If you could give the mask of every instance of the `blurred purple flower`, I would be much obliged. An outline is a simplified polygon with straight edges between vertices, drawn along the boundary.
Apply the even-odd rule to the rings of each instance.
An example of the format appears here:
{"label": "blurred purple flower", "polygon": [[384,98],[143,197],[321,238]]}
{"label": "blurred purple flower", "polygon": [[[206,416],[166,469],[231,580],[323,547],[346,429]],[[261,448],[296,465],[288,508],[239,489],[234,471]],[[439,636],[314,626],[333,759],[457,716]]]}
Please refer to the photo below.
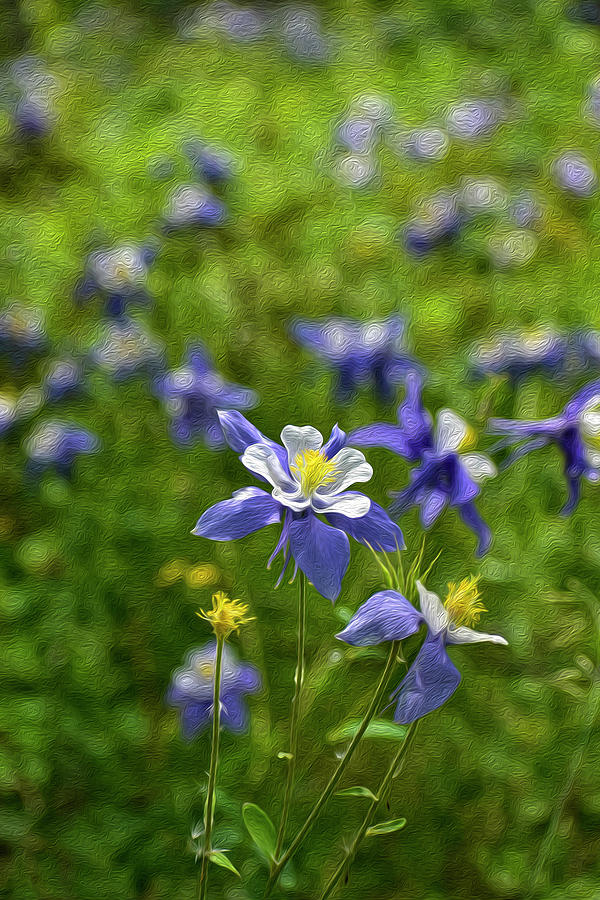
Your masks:
{"label": "blurred purple flower", "polygon": [[389,512],[396,517],[413,505],[419,505],[423,528],[429,528],[447,506],[455,507],[466,525],[472,529],[478,539],[477,553],[481,555],[488,550],[491,540],[491,532],[479,515],[474,502],[480,491],[479,482],[496,474],[495,466],[488,457],[480,453],[464,452],[472,437],[472,433],[464,420],[450,409],[439,411],[434,430],[431,417],[422,404],[420,378],[412,375],[407,381],[407,398],[398,411],[399,425],[379,423],[359,429],[350,435],[350,439],[359,446],[382,446],[410,461],[419,460],[419,465],[410,472],[411,482],[403,491],[391,494],[393,500]]}
{"label": "blurred purple flower", "polygon": [[413,159],[421,161],[437,161],[442,159],[447,155],[449,148],[449,139],[447,134],[443,129],[431,127],[413,130],[401,140],[401,146],[405,153]]}
{"label": "blurred purple flower", "polygon": [[468,219],[458,202],[455,192],[443,191],[422,202],[418,216],[409,222],[404,229],[401,236],[402,242],[407,252],[417,257],[425,255],[441,245],[452,241],[459,235],[462,228]]}
{"label": "blurred purple flower", "polygon": [[564,457],[564,470],[568,485],[568,499],[561,512],[566,516],[575,510],[580,498],[581,480],[584,476],[591,482],[600,481],[600,379],[587,385],[570,400],[558,416],[542,420],[517,420],[491,419],[487,425],[491,434],[507,435],[495,448],[499,449],[518,444],[501,467],[506,468],[521,457],[532,451],[553,443],[558,446]]}
{"label": "blurred purple flower", "polygon": [[65,357],[52,361],[48,366],[42,384],[42,393],[48,402],[56,402],[79,391],[84,382],[84,375],[82,365],[76,360],[70,357]]}
{"label": "blurred purple flower", "polygon": [[24,449],[30,463],[29,468],[36,473],[49,468],[55,468],[64,475],[70,474],[74,460],[81,454],[90,454],[95,452],[99,449],[100,443],[97,437],[87,430],[70,423],[52,420],[40,424],[24,442]]}
{"label": "blurred purple flower", "polygon": [[[322,435],[312,427],[285,426],[281,434],[282,446],[267,438],[238,412],[219,412],[219,418],[230,447],[241,455],[242,464],[257,477],[271,486],[272,494],[253,486],[236,491],[231,499],[220,502],[209,508],[200,518],[193,533],[216,541],[227,541],[243,537],[271,524],[283,522],[281,535],[268,564],[282,551],[284,556],[280,582],[291,557],[321,595],[333,601],[338,597],[350,557],[348,534],[358,541],[378,549],[391,551],[403,547],[402,533],[381,507],[359,492],[346,490],[351,484],[370,480],[373,471],[361,452],[346,446],[346,435],[336,425],[325,445]],[[324,524],[317,516],[324,516],[328,524]]]}
{"label": "blurred purple flower", "polygon": [[84,276],[77,287],[75,297],[77,302],[85,302],[97,293],[106,298],[106,310],[109,315],[117,317],[123,315],[129,304],[147,304],[151,299],[146,289],[146,284],[150,267],[157,255],[158,249],[153,245],[124,244],[110,249],[96,251],[90,254],[86,262],[86,268]]}
{"label": "blurred purple flower", "polygon": [[577,197],[586,198],[594,194],[598,186],[598,177],[590,161],[581,154],[577,153],[565,153],[554,162],[553,169],[554,179],[559,188]]}
{"label": "blurred purple flower", "polygon": [[569,343],[566,338],[550,330],[542,330],[530,334],[508,333],[502,334],[492,340],[483,342],[473,348],[470,355],[470,368],[476,376],[495,375],[506,375],[515,382],[532,373],[540,373],[552,376],[566,369],[569,357]]}
{"label": "blurred purple flower", "polygon": [[9,431],[18,419],[18,403],[13,396],[6,394],[0,394],[0,437]]}
{"label": "blurred purple flower", "polygon": [[167,234],[182,229],[193,227],[216,227],[224,224],[228,216],[227,210],[223,202],[208,191],[195,185],[182,185],[174,190],[171,194],[164,215],[164,222],[163,229]]}
{"label": "blurred purple flower", "polygon": [[509,213],[515,224],[522,228],[529,228],[533,227],[539,223],[543,216],[543,211],[539,203],[533,195],[523,192],[516,197],[510,207]]}
{"label": "blurred purple flower", "polygon": [[[183,737],[190,740],[202,731],[213,719],[213,702],[216,640],[200,648],[194,649],[187,655],[185,665],[174,671],[167,697],[167,703],[179,709]],[[244,699],[247,694],[255,693],[262,687],[259,671],[252,665],[239,662],[231,646],[225,642],[223,650],[220,691],[220,717],[221,725],[234,733],[242,733],[248,729],[248,713]]]}
{"label": "blurred purple flower", "polygon": [[322,32],[319,17],[314,9],[307,7],[288,7],[283,14],[281,25],[282,36],[286,49],[291,57],[300,62],[319,64],[326,63],[330,55],[330,49],[329,44]]}
{"label": "blurred purple flower", "polygon": [[476,621],[484,609],[480,603],[475,579],[468,579],[457,586],[451,585],[446,606],[435,593],[429,591],[417,580],[421,612],[417,611],[404,596],[392,590],[382,591],[372,596],[362,605],[344,630],[337,635],[338,639],[355,646],[365,646],[404,639],[416,633],[424,623],[427,628],[427,637],[404,679],[391,695],[397,701],[394,719],[401,724],[408,724],[439,708],[453,695],[461,681],[461,676],[446,652],[447,645],[486,642],[507,645],[507,641],[501,636],[482,633],[465,626],[463,621]]}
{"label": "blurred purple flower", "polygon": [[48,341],[43,316],[40,310],[26,307],[18,303],[13,303],[5,308],[0,314],[0,352],[8,356],[15,365],[20,366],[31,357],[45,351],[48,345]]}
{"label": "blurred purple flower", "polygon": [[221,409],[249,409],[256,405],[258,398],[254,391],[226,381],[216,371],[206,348],[198,343],[189,350],[184,366],[157,378],[155,382],[155,391],[162,400],[171,419],[171,429],[175,442],[186,444],[202,437],[208,446],[216,448],[224,446],[225,440],[217,412]]}
{"label": "blurred purple flower", "polygon": [[91,349],[90,355],[92,362],[116,380],[123,380],[141,372],[153,374],[162,366],[164,359],[164,345],[141,325],[130,319],[122,319],[105,325],[98,341]]}
{"label": "blurred purple flower", "polygon": [[447,112],[446,123],[448,130],[454,137],[467,141],[474,140],[489,134],[495,130],[504,118],[501,104],[497,101],[491,101],[480,99],[462,101],[451,106]]}
{"label": "blurred purple flower", "polygon": [[190,139],[184,146],[184,153],[190,161],[197,176],[207,182],[217,184],[231,180],[233,173],[233,160],[231,155],[220,149],[208,146],[198,139]]}
{"label": "blurred purple flower", "polygon": [[380,397],[386,401],[394,396],[394,387],[405,379],[408,372],[421,370],[421,366],[406,351],[403,344],[404,320],[397,314],[382,320],[365,321],[337,318],[319,321],[299,320],[292,322],[290,329],[292,336],[297,342],[321,357],[335,369],[338,380],[337,391],[339,399],[346,400],[352,397],[360,385],[366,382],[371,383]]}

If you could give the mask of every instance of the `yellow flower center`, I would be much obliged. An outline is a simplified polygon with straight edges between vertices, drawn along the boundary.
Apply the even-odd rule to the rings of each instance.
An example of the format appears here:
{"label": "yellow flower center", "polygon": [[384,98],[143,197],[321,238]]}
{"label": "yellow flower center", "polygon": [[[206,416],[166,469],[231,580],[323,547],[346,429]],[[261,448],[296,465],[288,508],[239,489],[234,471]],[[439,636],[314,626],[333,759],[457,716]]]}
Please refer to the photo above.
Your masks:
{"label": "yellow flower center", "polygon": [[482,613],[487,611],[481,601],[481,597],[477,585],[480,576],[470,576],[458,584],[448,583],[448,593],[444,605],[451,619],[456,626],[477,624]]}
{"label": "yellow flower center", "polygon": [[197,673],[207,679],[213,678],[215,669],[214,664],[209,662],[204,662],[196,665],[196,669]]}
{"label": "yellow flower center", "polygon": [[214,632],[218,639],[225,639],[241,625],[253,620],[254,617],[247,617],[248,605],[242,603],[238,600],[231,600],[224,592],[220,591],[212,596],[213,608],[207,611],[202,610],[196,615],[210,622]]}
{"label": "yellow flower center", "polygon": [[333,483],[336,475],[335,465],[320,450],[308,450],[297,454],[291,467],[292,472],[299,477],[301,489],[305,497],[311,496],[320,486]]}
{"label": "yellow flower center", "polygon": [[464,436],[459,445],[458,450],[463,451],[471,448],[475,446],[477,442],[477,436],[474,428],[467,424],[467,428]]}

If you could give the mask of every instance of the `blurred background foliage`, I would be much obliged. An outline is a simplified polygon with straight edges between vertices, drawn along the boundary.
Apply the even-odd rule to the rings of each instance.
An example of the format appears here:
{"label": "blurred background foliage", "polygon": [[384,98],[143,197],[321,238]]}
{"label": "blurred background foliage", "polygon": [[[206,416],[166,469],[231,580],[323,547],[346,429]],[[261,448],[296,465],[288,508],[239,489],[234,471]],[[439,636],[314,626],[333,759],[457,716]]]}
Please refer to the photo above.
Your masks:
{"label": "blurred background foliage", "polygon": [[[335,405],[328,372],[289,340],[287,325],[293,315],[406,316],[410,348],[432,372],[424,393],[430,410],[450,405],[481,429],[488,415],[553,415],[568,398],[570,386],[533,377],[517,389],[471,383],[465,376],[469,345],[497,328],[598,327],[599,199],[569,199],[552,184],[551,163],[560,153],[576,149],[598,164],[598,129],[581,111],[591,80],[597,76],[600,40],[592,3],[571,7],[555,0],[333,1],[318,8],[329,54],[319,61],[291,57],[271,34],[257,42],[183,31],[180,0],[93,4],[80,0],[4,0],[0,9],[1,55],[34,54],[55,80],[56,127],[39,143],[15,140],[8,105],[0,109],[0,305],[15,301],[43,310],[51,347],[84,354],[104,314],[99,300],[77,307],[72,296],[90,250],[160,235],[160,216],[171,190],[191,178],[181,145],[195,135],[232,153],[237,175],[221,189],[230,213],[226,226],[165,237],[147,283],[154,305],[136,315],[166,344],[168,365],[179,366],[188,342],[203,339],[225,377],[258,391],[262,401],[249,418],[273,438],[287,422],[348,429],[394,415],[365,392],[348,406]],[[18,899],[193,898],[196,875],[189,833],[201,815],[209,751],[208,734],[187,745],[164,698],[171,674],[189,650],[208,639],[208,629],[193,613],[220,587],[248,601],[257,619],[239,636],[239,653],[263,671],[264,692],[251,700],[250,734],[224,737],[215,842],[230,849],[243,881],[220,869],[211,873],[213,895],[240,900],[260,897],[266,875],[241,826],[241,803],[255,800],[277,819],[295,655],[295,585],[272,590],[275,578],[264,566],[277,538],[275,528],[229,545],[214,545],[189,534],[202,510],[249,482],[234,453],[173,444],[164,410],[142,376],[120,384],[93,370],[81,395],[61,403],[61,414],[99,435],[101,450],[76,462],[72,479],[50,472],[33,478],[24,464],[22,442],[35,422],[15,427],[2,439],[0,479],[0,666],[4,686],[0,703],[0,892]],[[464,683],[449,705],[423,722],[414,750],[391,797],[391,816],[407,816],[406,830],[363,845],[344,896],[377,900],[473,898],[592,900],[600,895],[599,727],[590,726],[596,700],[588,685],[599,652],[594,627],[600,584],[597,488],[588,485],[573,517],[559,517],[565,491],[558,454],[550,448],[525,459],[485,487],[479,507],[496,534],[491,551],[480,563],[473,558],[473,537],[450,510],[427,540],[427,558],[443,551],[428,582],[435,591],[480,569],[487,614],[481,626],[510,639],[507,651],[485,646],[453,651]],[[384,663],[385,649],[348,649],[332,636],[381,581],[368,550],[354,545],[351,567],[335,608],[310,590],[309,662],[295,826],[299,826],[344,746],[327,737],[364,708],[365,696]],[[331,172],[335,129],[358,95],[386,97],[398,121],[411,128],[442,120],[449,103],[497,91],[509,97],[513,113],[487,141],[452,142],[446,158],[428,166],[408,161],[385,146],[378,151],[379,176],[365,191],[354,190]],[[396,237],[417,200],[465,177],[496,179],[510,191],[533,190],[546,209],[534,257],[518,267],[495,266],[485,248],[495,222],[477,222],[457,240],[416,261]],[[334,800],[283,880],[290,897],[311,898],[340,857],[340,829],[348,837],[361,818],[361,801]],[[376,786],[394,747],[371,739],[358,754],[346,783]],[[380,502],[407,482],[407,466],[377,450],[367,453],[377,472],[367,492]],[[2,391],[19,391],[40,381],[40,362],[17,367],[2,362]],[[418,517],[411,513],[401,520],[410,551],[421,545]]]}

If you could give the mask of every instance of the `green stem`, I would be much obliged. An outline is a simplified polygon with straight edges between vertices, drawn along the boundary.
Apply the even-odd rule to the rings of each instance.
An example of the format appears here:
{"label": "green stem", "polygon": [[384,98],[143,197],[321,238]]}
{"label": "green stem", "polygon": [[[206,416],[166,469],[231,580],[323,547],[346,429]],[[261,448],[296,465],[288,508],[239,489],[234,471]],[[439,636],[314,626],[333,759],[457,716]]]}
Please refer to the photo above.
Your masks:
{"label": "green stem", "polygon": [[418,722],[414,722],[409,725],[404,741],[392,761],[377,791],[377,796],[371,803],[360,828],[352,844],[344,858],[331,877],[319,899],[320,900],[328,900],[341,878],[351,865],[366,834],[372,823],[381,800],[390,788],[392,780],[398,775],[405,755],[409,748],[417,728]]}
{"label": "green stem", "polygon": [[391,646],[386,664],[364,716],[347,749],[321,795],[312,809],[302,827],[283,856],[277,862],[273,870],[265,894],[265,898],[269,895],[273,886],[284,867],[296,852],[312,828],[316,819],[338,784],[357,747],[374,716],[377,712],[386,689],[391,672],[395,664],[400,642],[393,642]]}
{"label": "green stem", "polygon": [[211,850],[211,840],[214,812],[214,806],[215,790],[219,751],[220,723],[220,688],[224,637],[217,637],[214,683],[212,741],[210,767],[204,818],[204,845],[199,883],[199,900],[205,900],[207,891],[209,858]]}
{"label": "green stem", "polygon": [[300,701],[304,678],[305,637],[306,629],[306,575],[300,571],[299,580],[298,612],[297,655],[297,663],[295,675],[295,686],[291,709],[290,728],[290,755],[284,799],[275,852],[275,860],[279,856],[284,840],[294,788],[298,747],[298,728],[300,708]]}

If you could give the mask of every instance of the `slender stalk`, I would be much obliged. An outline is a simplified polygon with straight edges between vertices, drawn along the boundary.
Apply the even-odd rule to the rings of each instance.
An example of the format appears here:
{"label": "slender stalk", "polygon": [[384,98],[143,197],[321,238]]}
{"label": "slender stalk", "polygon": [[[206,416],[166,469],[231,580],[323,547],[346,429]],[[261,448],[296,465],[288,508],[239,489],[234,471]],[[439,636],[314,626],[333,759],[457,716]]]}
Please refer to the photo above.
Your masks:
{"label": "slender stalk", "polygon": [[299,580],[298,612],[297,655],[297,663],[295,675],[295,688],[291,706],[290,729],[290,755],[284,799],[275,852],[275,860],[279,856],[284,840],[295,783],[296,765],[298,749],[298,729],[301,693],[304,679],[306,616],[306,575],[300,571]]}
{"label": "slender stalk", "polygon": [[418,722],[414,722],[409,725],[404,741],[392,761],[377,791],[377,796],[371,803],[361,826],[344,858],[331,877],[319,899],[326,900],[331,896],[341,878],[351,865],[366,834],[372,823],[381,800],[390,788],[392,780],[399,774],[405,755],[409,748],[417,728]]}
{"label": "slender stalk", "polygon": [[393,642],[391,646],[386,664],[364,716],[347,749],[322,793],[310,812],[306,820],[285,853],[277,862],[271,874],[265,894],[265,899],[270,893],[273,886],[286,864],[296,852],[312,828],[316,819],[334,791],[372,719],[377,712],[386,689],[391,672],[394,667],[401,642]]}
{"label": "slender stalk", "polygon": [[199,883],[199,900],[205,900],[207,892],[209,859],[211,850],[211,840],[214,812],[214,806],[215,790],[219,751],[220,723],[220,688],[224,637],[217,637],[214,683],[212,741],[210,767],[204,818],[204,844]]}

